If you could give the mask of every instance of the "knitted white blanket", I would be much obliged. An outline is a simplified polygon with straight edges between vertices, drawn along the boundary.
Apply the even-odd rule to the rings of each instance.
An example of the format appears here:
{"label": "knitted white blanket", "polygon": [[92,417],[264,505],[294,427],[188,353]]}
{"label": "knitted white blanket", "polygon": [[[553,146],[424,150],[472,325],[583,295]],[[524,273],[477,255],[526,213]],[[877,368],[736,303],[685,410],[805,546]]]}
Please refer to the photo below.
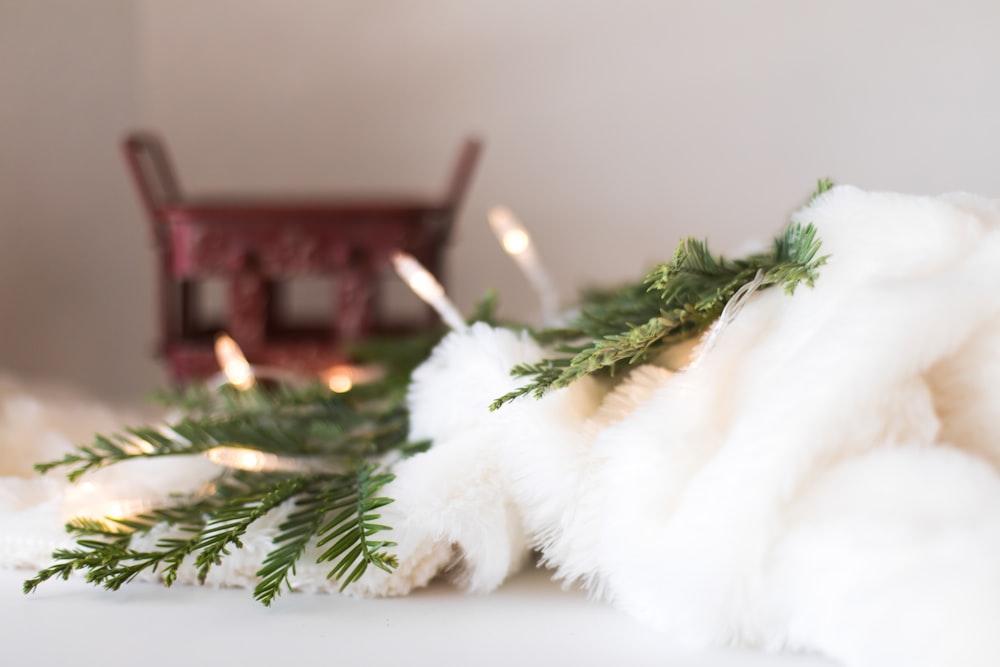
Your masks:
{"label": "knitted white blanket", "polygon": [[[112,406],[68,389],[30,383],[8,376],[0,376],[0,568],[25,568],[26,577],[51,563],[53,550],[74,546],[63,526],[73,516],[122,516],[148,508],[173,492],[195,491],[220,470],[203,458],[195,457],[130,461],[88,475],[71,485],[59,469],[41,477],[31,469],[34,463],[59,459],[76,445],[89,444],[95,433],[120,432],[125,426],[149,423],[151,414]],[[215,586],[254,586],[257,580],[255,575],[288,508],[281,507],[251,528],[242,548],[212,570],[206,583]],[[327,567],[321,567],[307,556],[292,581],[299,591],[337,591],[337,584],[326,579]],[[136,548],[151,547],[164,533],[156,529],[147,536],[133,540]],[[197,577],[190,563],[179,571],[178,583],[194,583]]]}

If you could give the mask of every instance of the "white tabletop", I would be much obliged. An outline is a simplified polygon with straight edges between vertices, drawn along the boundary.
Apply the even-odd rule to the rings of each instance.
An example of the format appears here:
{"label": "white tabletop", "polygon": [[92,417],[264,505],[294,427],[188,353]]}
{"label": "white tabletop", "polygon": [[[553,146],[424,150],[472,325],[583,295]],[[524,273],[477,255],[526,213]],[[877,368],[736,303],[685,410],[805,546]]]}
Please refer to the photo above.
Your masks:
{"label": "white tabletop", "polygon": [[117,592],[107,592],[76,580],[47,582],[29,597],[20,592],[21,582],[33,573],[26,570],[0,570],[0,640],[4,666],[73,664],[109,667],[140,664],[146,667],[222,664],[240,667],[324,664],[333,665],[657,665],[661,667],[830,667],[835,664],[813,656],[764,654],[752,651],[718,651],[687,653],[669,648],[665,640],[617,610],[589,600],[579,591],[562,592],[541,570],[522,573],[488,596],[467,596],[442,583],[403,599],[359,600],[324,594],[285,594],[269,609],[255,602],[247,589],[210,589],[183,585],[168,589],[152,584],[135,583]]}

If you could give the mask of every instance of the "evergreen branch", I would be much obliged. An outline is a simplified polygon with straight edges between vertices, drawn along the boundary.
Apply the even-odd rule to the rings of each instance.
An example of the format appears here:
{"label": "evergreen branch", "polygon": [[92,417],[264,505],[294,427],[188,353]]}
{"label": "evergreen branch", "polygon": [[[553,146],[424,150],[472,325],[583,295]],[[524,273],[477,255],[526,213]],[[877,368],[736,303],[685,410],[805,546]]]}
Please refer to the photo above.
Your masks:
{"label": "evergreen branch", "polygon": [[[288,479],[269,474],[239,473],[216,481],[213,495],[191,497],[170,507],[159,508],[135,517],[120,519],[75,518],[67,524],[67,530],[77,536],[77,548],[56,551],[52,556],[56,563],[41,571],[24,585],[25,592],[31,592],[41,583],[53,577],[67,578],[74,570],[85,570],[87,582],[115,591],[145,571],[160,572],[165,585],[170,586],[176,579],[179,568],[188,556],[198,552],[199,579],[203,581],[209,568],[218,562],[227,545],[237,543],[248,525],[281,502],[281,497],[291,488],[300,488],[306,484],[305,478]],[[146,533],[159,524],[173,525],[179,535],[159,540],[152,551],[142,551],[131,548],[132,537]],[[234,517],[245,507],[246,526],[237,523]],[[205,519],[211,516],[217,517],[212,522]]]}
{"label": "evergreen branch", "polygon": [[78,536],[101,536],[115,539],[119,537],[124,533],[132,531],[124,526],[115,525],[117,523],[91,517],[73,517],[66,525],[66,531],[71,534]]}
{"label": "evergreen branch", "polygon": [[374,496],[378,491],[395,477],[388,473],[376,473],[379,466],[367,463],[359,466],[352,482],[332,486],[327,491],[324,498],[327,510],[335,516],[326,520],[316,533],[320,538],[317,542],[318,547],[330,546],[317,558],[317,562],[335,562],[328,576],[341,582],[341,590],[361,577],[371,564],[388,572],[398,565],[398,559],[393,555],[385,553],[384,549],[395,546],[394,542],[369,540],[372,535],[390,529],[386,526],[374,523],[381,516],[372,511],[393,502],[392,499]]}
{"label": "evergreen branch", "polygon": [[810,203],[820,196],[834,187],[834,182],[828,178],[817,179],[817,185],[815,190],[810,199]]}
{"label": "evergreen branch", "polygon": [[239,446],[279,455],[307,455],[327,457],[351,468],[356,461],[401,447],[405,444],[408,427],[408,413],[402,405],[402,393],[387,405],[364,397],[334,394],[327,389],[323,394],[313,395],[309,389],[300,394],[286,393],[258,397],[255,407],[184,418],[168,426],[133,428],[122,434],[96,436],[92,444],[78,447],[59,460],[36,464],[35,469],[42,473],[57,467],[69,467],[68,478],[74,482],[86,473],[130,459],[201,454],[221,445]]}
{"label": "evergreen branch", "polygon": [[124,536],[112,541],[78,540],[78,549],[61,549],[54,552],[53,557],[56,562],[47,568],[41,570],[32,578],[23,582],[23,592],[27,594],[35,591],[40,584],[52,578],[68,579],[72,572],[79,569],[87,569],[106,568],[109,564],[116,565],[127,558],[129,554],[127,547],[129,536]]}
{"label": "evergreen branch", "polygon": [[261,579],[254,589],[254,598],[268,607],[281,592],[281,588],[286,586],[290,589],[289,576],[295,573],[296,565],[319,529],[328,510],[324,504],[324,496],[318,493],[300,495],[296,502],[296,508],[279,527],[279,533],[274,540],[275,548],[268,553],[256,574]]}
{"label": "evergreen branch", "polygon": [[35,464],[34,469],[43,474],[56,467],[63,466],[77,466],[68,475],[69,481],[75,481],[88,471],[95,470],[115,462],[123,460],[139,455],[130,445],[125,436],[114,436],[110,438],[103,436],[96,436],[93,444],[89,446],[80,446],[59,460]]}
{"label": "evergreen branch", "polygon": [[[33,592],[41,583],[55,577],[67,579],[74,570],[87,570],[86,581],[103,587],[109,590],[117,590],[123,585],[131,581],[144,571],[157,571],[162,564],[167,564],[164,580],[166,585],[170,585],[182,560],[190,553],[190,540],[173,539],[160,541],[156,551],[140,551],[129,548],[133,533],[125,532],[112,539],[77,539],[77,549],[61,549],[53,553],[55,564],[40,571],[35,577],[24,582],[23,589],[25,593]],[[192,532],[198,529],[185,525],[184,531]]]}
{"label": "evergreen branch", "polygon": [[544,393],[546,389],[554,385],[566,370],[570,362],[569,358],[552,358],[533,364],[518,364],[511,371],[511,375],[515,377],[530,377],[534,378],[530,383],[523,385],[496,399],[490,404],[489,411],[495,411],[508,402],[532,393],[536,398],[540,398]]}
{"label": "evergreen branch", "polygon": [[632,365],[647,357],[650,348],[668,338],[678,340],[688,337],[688,332],[693,332],[696,328],[691,324],[699,319],[698,314],[690,311],[677,311],[671,316],[662,314],[639,326],[633,327],[622,333],[608,335],[591,343],[574,356],[560,375],[551,382],[550,388],[558,388],[567,386],[581,377],[606,369],[612,374],[621,364]]}
{"label": "evergreen branch", "polygon": [[477,322],[483,322],[492,326],[497,325],[497,319],[496,314],[498,306],[498,293],[494,290],[490,289],[484,295],[479,302],[476,303],[471,314],[467,320],[468,324],[473,324]]}
{"label": "evergreen branch", "polygon": [[299,476],[277,481],[266,492],[243,498],[238,498],[216,511],[200,532],[191,546],[192,550],[198,552],[194,562],[199,583],[204,583],[212,565],[221,565],[222,555],[228,555],[230,546],[242,548],[242,538],[251,524],[261,518],[273,509],[307,489],[312,482],[309,477]]}
{"label": "evergreen branch", "polygon": [[[354,473],[303,475],[239,472],[217,479],[212,495],[191,497],[172,506],[159,508],[132,518],[116,519],[74,518],[66,528],[77,536],[77,548],[58,550],[53,555],[55,563],[24,583],[24,592],[33,592],[41,583],[52,578],[67,578],[74,570],[86,571],[85,581],[115,591],[144,572],[158,572],[167,587],[176,581],[180,566],[192,556],[198,582],[204,584],[212,566],[219,565],[232,549],[243,548],[242,539],[251,525],[284,502],[295,499],[295,509],[280,526],[275,546],[265,559],[257,575],[262,578],[254,592],[255,598],[268,606],[280,592],[310,542],[319,536],[319,547],[334,541],[316,562],[335,562],[329,576],[338,579],[343,587],[357,580],[370,564],[390,572],[398,563],[396,557],[384,551],[395,544],[371,538],[388,527],[375,523],[381,516],[374,511],[393,500],[375,495],[392,478],[392,474],[378,473],[375,464],[361,463]],[[175,535],[159,540],[151,550],[132,549],[132,538],[162,524],[175,526]]]}
{"label": "evergreen branch", "polygon": [[[788,226],[774,241],[770,251],[735,260],[712,255],[706,242],[690,238],[682,240],[671,262],[658,266],[638,285],[630,285],[611,293],[600,294],[594,302],[584,305],[573,326],[540,332],[538,339],[546,343],[563,343],[557,350],[574,354],[570,359],[557,356],[526,368],[514,368],[512,375],[532,377],[529,383],[495,400],[489,408],[495,410],[510,401],[528,394],[539,397],[549,390],[567,386],[584,376],[596,373],[614,374],[622,367],[641,363],[667,346],[700,334],[712,324],[739,289],[761,274],[760,290],[778,284],[790,295],[801,282],[812,286],[827,258],[818,256],[820,245],[814,225],[794,223]],[[820,181],[818,192],[828,189],[829,181]]]}
{"label": "evergreen branch", "polygon": [[[333,530],[329,538],[350,533],[351,524],[346,523],[354,510],[351,503],[359,503],[368,510],[361,510],[363,521],[373,521],[379,516],[369,514],[371,509],[389,503],[389,499],[376,499],[372,502],[371,497],[388,478],[371,480],[371,468],[365,466],[355,473],[335,476],[327,480],[313,493],[301,495],[296,502],[296,508],[279,527],[279,534],[274,540],[275,547],[266,557],[257,575],[261,579],[254,591],[254,597],[268,607],[285,586],[290,589],[289,578],[312,539],[327,530]],[[382,555],[379,549],[392,545],[387,542],[365,542],[363,538],[385,528],[368,524],[350,535],[359,541],[352,547],[367,550],[371,562],[384,569],[396,566],[394,557]],[[331,528],[339,519],[345,520],[339,528]],[[339,512],[332,520],[326,519],[332,512]],[[357,578],[343,581],[343,587]],[[340,551],[329,559],[336,558]]]}
{"label": "evergreen branch", "polygon": [[[428,449],[430,442],[409,442],[409,414],[403,402],[411,371],[441,338],[435,334],[415,336],[405,341],[370,342],[357,359],[371,359],[387,370],[382,380],[337,395],[322,385],[290,386],[239,391],[227,385],[211,389],[195,387],[160,397],[163,401],[183,405],[187,416],[169,425],[129,429],[120,434],[96,436],[90,444],[76,448],[60,460],[37,465],[41,472],[65,466],[72,481],[91,471],[134,458],[202,454],[221,445],[240,446],[284,457],[321,460],[323,465],[307,474],[227,470],[197,495],[171,499],[170,504],[127,518],[77,518],[66,526],[76,539],[76,547],[53,553],[54,563],[24,584],[25,592],[33,591],[42,581],[83,570],[87,581],[114,590],[143,573],[157,572],[168,587],[176,580],[181,565],[192,558],[198,580],[204,582],[212,568],[241,546],[249,528],[283,502],[295,502],[293,510],[279,528],[279,535],[260,568],[255,598],[268,605],[280,592],[310,542],[320,538],[326,551],[319,562],[332,562],[331,574],[345,586],[358,579],[370,564],[390,571],[398,561],[385,551],[393,544],[375,537],[388,527],[377,524],[378,508],[392,501],[376,494],[392,477],[370,462],[391,453],[404,457]],[[164,525],[172,527],[171,536],[160,540],[150,549],[135,549],[132,538]],[[493,307],[488,301],[481,310],[482,317],[489,317]]]}

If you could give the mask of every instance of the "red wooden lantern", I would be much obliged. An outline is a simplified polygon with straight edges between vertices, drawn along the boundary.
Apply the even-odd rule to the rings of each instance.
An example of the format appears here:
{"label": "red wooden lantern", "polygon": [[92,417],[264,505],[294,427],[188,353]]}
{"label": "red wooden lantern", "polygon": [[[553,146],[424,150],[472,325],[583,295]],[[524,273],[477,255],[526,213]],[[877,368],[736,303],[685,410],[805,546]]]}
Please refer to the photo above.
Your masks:
{"label": "red wooden lantern", "polygon": [[[160,354],[167,360],[174,381],[185,382],[218,372],[211,344],[217,332],[225,329],[240,345],[251,363],[314,373],[347,360],[346,346],[369,336],[389,336],[439,326],[432,312],[402,319],[385,314],[379,303],[378,277],[389,269],[392,253],[401,250],[411,254],[443,281],[443,253],[480,156],[481,142],[469,138],[462,147],[443,197],[426,200],[382,198],[370,200],[334,199],[299,200],[238,198],[190,199],[183,195],[164,144],[151,132],[135,132],[124,138],[123,150],[136,187],[151,222],[158,262]],[[333,284],[329,321],[318,326],[300,326],[288,320],[281,305],[290,282],[307,277],[330,277]],[[201,320],[198,304],[203,281],[223,279],[228,284],[224,320],[214,325]]]}

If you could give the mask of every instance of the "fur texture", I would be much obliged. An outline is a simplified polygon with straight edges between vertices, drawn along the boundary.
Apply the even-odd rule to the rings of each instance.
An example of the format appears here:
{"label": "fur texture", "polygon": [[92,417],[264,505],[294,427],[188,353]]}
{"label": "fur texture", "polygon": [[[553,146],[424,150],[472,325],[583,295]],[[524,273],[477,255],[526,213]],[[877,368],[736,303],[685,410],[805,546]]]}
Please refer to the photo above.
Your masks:
{"label": "fur texture", "polygon": [[1000,204],[964,194],[932,198],[868,192],[838,186],[795,215],[795,219],[815,223],[830,259],[814,289],[802,288],[791,298],[774,289],[755,295],[704,358],[680,373],[642,367],[606,397],[595,382],[582,382],[537,401],[526,399],[491,414],[487,402],[512,388],[507,368],[542,355],[531,342],[508,331],[480,327],[448,337],[415,376],[410,396],[415,435],[434,439],[434,448],[399,465],[390,508],[401,560],[427,565],[418,572],[373,573],[353,589],[358,594],[401,594],[448,569],[471,591],[489,591],[524,562],[529,547],[540,548],[544,562],[568,581],[576,580],[658,629],[671,641],[695,646],[734,642],[820,651],[855,666],[962,664],[968,666],[1000,664],[1000,300]]}
{"label": "fur texture", "polygon": [[[541,358],[545,352],[526,336],[482,325],[448,336],[415,375],[409,394],[413,438],[434,440],[431,450],[396,464],[397,478],[384,491],[397,501],[383,509],[401,565],[392,575],[373,568],[348,591],[356,595],[402,595],[443,574],[475,593],[492,590],[528,561],[532,548],[566,582],[576,582],[663,632],[665,640],[693,646],[735,642],[822,652],[855,667],[991,666],[1000,661],[1000,203],[964,194],[914,198],[838,186],[794,216],[815,223],[830,259],[814,289],[801,288],[792,298],[773,290],[757,293],[698,363],[677,372],[652,365],[636,368],[613,389],[588,379],[536,401],[526,398],[491,414],[487,404],[515,386],[509,368]],[[0,473],[0,566],[42,566],[67,537],[60,531],[66,509],[88,502],[57,477],[25,479],[30,462],[59,456],[74,441],[119,426],[124,416],[74,397],[48,395],[0,378],[0,444],[6,445]],[[153,498],[210,477],[212,465],[201,460],[157,465],[156,475],[137,475],[135,469],[112,468],[93,477],[110,499]],[[211,583],[248,586],[288,507],[282,507],[248,535],[243,550],[212,572]],[[300,590],[335,590],[308,555],[292,584]],[[678,369],[677,350],[663,365]],[[190,566],[179,580],[194,581]]]}

